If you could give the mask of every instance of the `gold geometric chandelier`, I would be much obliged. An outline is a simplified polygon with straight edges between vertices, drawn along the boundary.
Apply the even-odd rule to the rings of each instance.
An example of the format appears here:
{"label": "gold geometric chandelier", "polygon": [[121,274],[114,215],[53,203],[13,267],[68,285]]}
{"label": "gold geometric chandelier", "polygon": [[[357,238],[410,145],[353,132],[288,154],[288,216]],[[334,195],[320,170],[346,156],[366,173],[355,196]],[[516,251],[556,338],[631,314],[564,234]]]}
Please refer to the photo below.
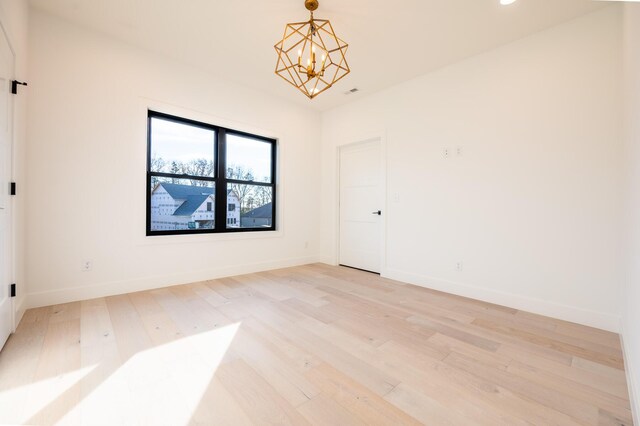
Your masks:
{"label": "gold geometric chandelier", "polygon": [[350,72],[345,56],[348,46],[345,42],[337,37],[329,20],[314,19],[313,13],[319,5],[317,0],[305,0],[305,6],[310,12],[310,20],[302,22],[290,23],[286,25],[283,38],[274,46],[278,55],[275,73],[281,77],[301,91],[311,99],[326,90]]}

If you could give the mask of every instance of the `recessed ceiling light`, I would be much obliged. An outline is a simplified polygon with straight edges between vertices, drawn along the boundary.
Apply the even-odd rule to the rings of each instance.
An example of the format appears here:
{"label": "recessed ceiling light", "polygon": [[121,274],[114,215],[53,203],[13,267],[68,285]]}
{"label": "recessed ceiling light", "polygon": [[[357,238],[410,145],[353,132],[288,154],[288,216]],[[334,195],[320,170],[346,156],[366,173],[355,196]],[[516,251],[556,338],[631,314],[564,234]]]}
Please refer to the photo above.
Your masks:
{"label": "recessed ceiling light", "polygon": [[500,0],[500,4],[503,5],[509,5],[515,2],[517,0]]}

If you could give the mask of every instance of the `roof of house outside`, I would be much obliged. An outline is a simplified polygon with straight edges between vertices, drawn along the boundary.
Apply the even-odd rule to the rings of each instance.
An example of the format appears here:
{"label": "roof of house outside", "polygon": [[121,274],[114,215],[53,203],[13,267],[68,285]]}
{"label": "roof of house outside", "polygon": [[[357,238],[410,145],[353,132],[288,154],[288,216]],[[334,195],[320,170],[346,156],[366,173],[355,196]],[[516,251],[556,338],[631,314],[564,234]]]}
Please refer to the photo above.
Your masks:
{"label": "roof of house outside", "polygon": [[250,211],[244,214],[243,213],[243,217],[248,218],[259,218],[272,219],[272,203],[268,203],[264,205]]}
{"label": "roof of house outside", "polygon": [[173,214],[175,216],[192,216],[193,214],[203,203],[210,195],[198,195],[200,196],[194,195],[196,196],[188,196],[187,200],[182,204],[176,210]]}
{"label": "roof of house outside", "polygon": [[[212,187],[197,186],[193,185],[184,185],[168,183],[159,183],[159,186],[162,186],[173,199],[180,200],[185,200],[176,210],[173,214],[175,216],[192,216],[195,211],[204,203],[207,198],[214,195],[214,188]],[[231,194],[233,190],[228,190],[227,195]]]}
{"label": "roof of house outside", "polygon": [[190,196],[195,196],[212,195],[214,192],[214,188],[212,187],[185,185],[166,183],[159,183],[169,194],[172,198],[177,199],[186,199]]}

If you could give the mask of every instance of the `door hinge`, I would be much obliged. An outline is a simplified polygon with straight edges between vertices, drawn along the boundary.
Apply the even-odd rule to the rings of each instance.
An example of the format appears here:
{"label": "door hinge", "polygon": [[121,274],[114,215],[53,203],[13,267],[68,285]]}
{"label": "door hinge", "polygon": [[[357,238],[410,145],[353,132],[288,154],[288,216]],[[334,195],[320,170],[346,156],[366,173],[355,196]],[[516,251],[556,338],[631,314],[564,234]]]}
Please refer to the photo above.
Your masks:
{"label": "door hinge", "polygon": [[16,182],[11,182],[10,185],[10,195],[16,195]]}
{"label": "door hinge", "polygon": [[12,94],[16,94],[18,93],[17,90],[18,90],[17,86],[20,85],[27,86],[29,85],[25,82],[18,81],[16,80],[12,80],[12,88],[11,90]]}
{"label": "door hinge", "polygon": [[14,283],[10,285],[10,297],[16,297],[16,284]]}

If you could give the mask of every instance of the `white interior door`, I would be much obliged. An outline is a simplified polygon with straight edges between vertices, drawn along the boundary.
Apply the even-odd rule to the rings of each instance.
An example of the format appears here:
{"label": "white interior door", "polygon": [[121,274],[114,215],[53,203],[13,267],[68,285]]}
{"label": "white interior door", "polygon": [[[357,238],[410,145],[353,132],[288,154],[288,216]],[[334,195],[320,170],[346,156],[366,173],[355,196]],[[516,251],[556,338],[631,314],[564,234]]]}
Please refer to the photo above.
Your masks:
{"label": "white interior door", "polygon": [[339,165],[339,264],[378,273],[381,269],[381,246],[382,216],[383,212],[381,146],[380,139],[342,147],[340,151]]}
{"label": "white interior door", "polygon": [[12,243],[11,220],[11,201],[9,197],[9,191],[11,176],[11,150],[12,146],[11,115],[12,111],[11,88],[14,66],[14,56],[4,32],[0,27],[0,348],[2,348],[13,328],[13,308],[9,292],[12,275]]}

